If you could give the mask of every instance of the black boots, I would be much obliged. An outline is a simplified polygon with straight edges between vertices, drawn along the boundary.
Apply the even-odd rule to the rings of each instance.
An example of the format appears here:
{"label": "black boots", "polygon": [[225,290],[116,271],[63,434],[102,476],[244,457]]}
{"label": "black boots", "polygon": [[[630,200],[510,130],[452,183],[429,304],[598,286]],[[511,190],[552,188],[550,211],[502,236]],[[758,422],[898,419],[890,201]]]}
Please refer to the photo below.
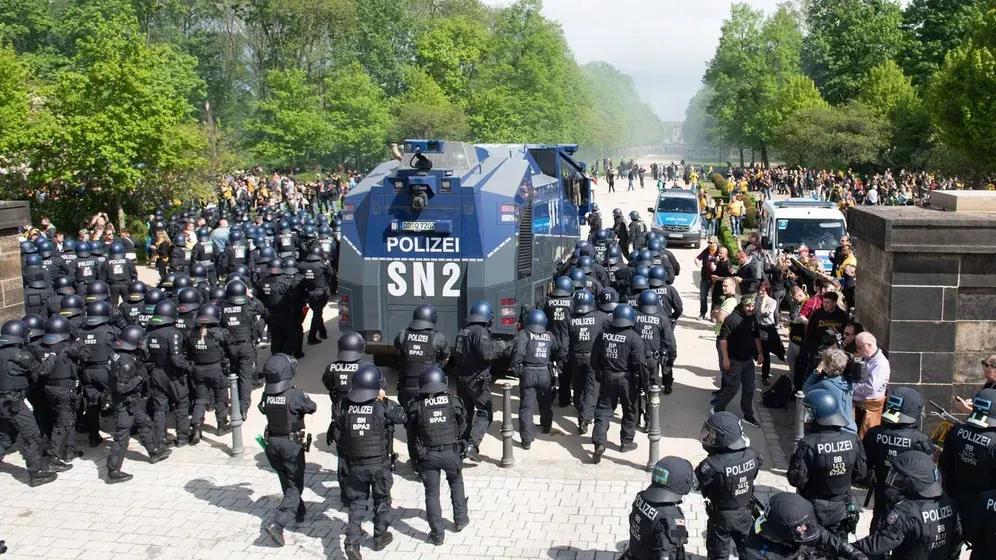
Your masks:
{"label": "black boots", "polygon": [[106,480],[107,484],[112,484],[130,481],[133,477],[133,475],[119,471],[108,471]]}
{"label": "black boots", "polygon": [[264,527],[265,531],[278,546],[282,547],[285,543],[283,533],[283,529],[274,522],[270,521]]}
{"label": "black boots", "polygon": [[378,537],[374,537],[373,550],[376,551],[381,551],[393,541],[393,535],[390,531],[387,531]]}
{"label": "black boots", "polygon": [[56,457],[52,456],[49,459],[49,466],[48,470],[55,473],[68,471],[68,470],[72,469],[73,465],[64,462],[60,459]]}
{"label": "black boots", "polygon": [[199,425],[192,425],[191,428],[192,430],[190,440],[190,445],[196,445],[200,443],[202,435],[202,427]]}
{"label": "black boots", "polygon": [[169,457],[171,453],[170,449],[164,447],[159,449],[150,451],[149,454],[149,463],[154,464],[162,461]]}
{"label": "black boots", "polygon": [[55,481],[57,478],[57,474],[53,472],[39,472],[35,473],[30,473],[29,486],[33,488]]}

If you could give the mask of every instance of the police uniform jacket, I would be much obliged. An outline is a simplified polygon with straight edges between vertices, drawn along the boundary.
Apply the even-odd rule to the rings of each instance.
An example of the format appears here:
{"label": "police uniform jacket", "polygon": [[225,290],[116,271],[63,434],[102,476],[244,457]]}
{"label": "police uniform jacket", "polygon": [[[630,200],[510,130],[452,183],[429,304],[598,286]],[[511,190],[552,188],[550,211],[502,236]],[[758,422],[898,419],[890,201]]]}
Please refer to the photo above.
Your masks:
{"label": "police uniform jacket", "polygon": [[313,414],[317,409],[317,405],[300,389],[293,386],[285,390],[277,393],[264,393],[258,407],[267,419],[268,437],[281,437],[296,436],[305,426],[303,417],[307,414]]}
{"label": "police uniform jacket", "polygon": [[633,560],[678,560],[688,540],[688,533],[683,512],[677,503],[660,503],[648,501],[642,492],[637,495],[633,504],[630,519],[630,532],[629,547],[626,557]]}
{"label": "police uniform jacket", "polygon": [[600,381],[605,377],[611,374],[624,374],[631,377],[637,382],[641,382],[649,378],[650,373],[645,360],[646,352],[645,345],[640,335],[631,327],[618,328],[607,324],[595,341],[591,353],[590,364],[596,375],[596,379]]}
{"label": "police uniform jacket", "polygon": [[902,493],[884,483],[891,466],[891,460],[901,453],[911,450],[920,451],[929,455],[934,455],[934,446],[928,435],[911,426],[904,426],[893,424],[882,424],[870,429],[866,434],[863,441],[867,465],[866,471],[870,474],[874,474],[876,480],[874,497],[876,506],[887,504],[889,508],[903,499]]}
{"label": "police uniform jacket", "polygon": [[550,367],[553,361],[563,361],[561,354],[563,350],[551,332],[547,331],[540,333],[533,332],[524,328],[517,333],[513,346],[511,362],[511,369],[520,379],[523,387],[530,387],[538,384],[540,379],[544,379],[550,376]]}
{"label": "police uniform jacket", "polygon": [[474,323],[459,331],[456,340],[454,350],[454,358],[460,377],[472,377],[483,374],[489,374],[492,361],[509,354],[512,347],[503,341],[492,339],[491,334],[486,326],[478,323]]}
{"label": "police uniform jacket", "polygon": [[416,386],[419,377],[425,369],[431,366],[442,366],[450,357],[449,345],[444,335],[435,329],[416,330],[406,329],[398,334],[395,340],[395,345],[401,356],[401,378],[406,386],[411,387]]}
{"label": "police uniform jacket", "polygon": [[763,463],[763,457],[750,447],[741,450],[717,452],[709,455],[696,467],[695,472],[701,494],[706,499],[710,500],[713,508],[722,511],[749,509],[754,490],[754,481]]}
{"label": "police uniform jacket", "polygon": [[406,408],[408,434],[413,434],[415,438],[415,450],[422,458],[430,451],[457,450],[453,447],[461,438],[467,427],[467,415],[461,399],[445,392],[432,395],[423,394],[409,402]]}
{"label": "police uniform jacket", "polygon": [[43,372],[43,366],[30,352],[25,349],[14,346],[0,347],[0,400],[7,393],[12,393],[26,391],[32,383],[35,383]]}
{"label": "police uniform jacket", "polygon": [[945,496],[935,499],[909,499],[898,503],[888,515],[873,530],[872,534],[854,543],[855,548],[870,556],[891,553],[892,560],[954,560],[960,556],[962,539],[962,529],[953,500]]}
{"label": "police uniform jacket", "polygon": [[338,403],[334,415],[332,439],[336,442],[340,455],[352,464],[363,465],[383,464],[389,460],[389,450],[388,443],[389,431],[392,425],[405,424],[407,417],[406,412],[395,402],[386,398],[382,400],[377,399],[364,402],[354,402],[347,399]]}

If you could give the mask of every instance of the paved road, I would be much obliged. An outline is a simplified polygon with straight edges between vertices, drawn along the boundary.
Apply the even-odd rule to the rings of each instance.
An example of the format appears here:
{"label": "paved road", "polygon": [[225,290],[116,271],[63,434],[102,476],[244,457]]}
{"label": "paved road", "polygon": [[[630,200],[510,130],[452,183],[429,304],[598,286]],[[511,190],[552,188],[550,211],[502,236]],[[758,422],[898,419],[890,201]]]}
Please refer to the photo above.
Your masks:
{"label": "paved road", "polygon": [[[297,381],[319,404],[319,412],[307,421],[316,443],[308,457],[305,498],[310,513],[304,524],[288,526],[285,548],[276,548],[259,535],[261,523],[271,517],[279,500],[279,485],[254,439],[265,423],[254,407],[245,427],[246,453],[235,458],[229,455],[230,438],[207,434],[202,445],[175,450],[170,459],[155,466],[147,465],[143,451],[134,439],[123,469],[136,476],[129,484],[104,485],[107,444],[90,451],[54,484],[30,490],[20,454],[9,456],[0,468],[0,538],[8,542],[10,558],[185,558],[235,559],[278,558],[342,558],[341,537],[346,517],[339,504],[334,457],[325,446],[325,429],[330,419],[330,403],[319,381],[325,366],[334,359],[338,330],[334,305],[327,312],[331,340],[306,348],[307,356],[300,361]],[[386,550],[375,554],[364,540],[364,558],[547,558],[608,559],[617,557],[628,541],[627,517],[634,494],[647,485],[647,435],[637,432],[638,449],[624,454],[612,445],[599,466],[590,463],[591,437],[578,438],[570,409],[556,409],[555,432],[539,438],[527,453],[516,444],[514,469],[498,468],[500,411],[481,450],[490,460],[464,470],[471,511],[471,525],[460,534],[449,533],[444,547],[428,545],[422,486],[406,467],[399,465],[393,492],[395,542]],[[662,454],[681,455],[696,464],[706,455],[696,440],[709,408],[710,391],[715,388],[716,358],[711,326],[697,321],[697,282],[692,249],[674,249],[683,267],[675,283],[683,297],[686,313],[679,322],[674,394],[662,398]],[[614,207],[645,212],[657,195],[649,180],[646,188],[607,194],[605,185],[596,188],[596,199],[607,216]],[[684,502],[690,533],[689,552],[694,559],[704,554],[705,513],[702,498],[694,493]],[[768,461],[757,483],[761,499],[787,485],[776,461]],[[747,427],[755,447],[767,458],[772,458],[765,436],[777,437],[762,411],[763,431]],[[618,442],[618,417],[610,431],[610,442]],[[443,490],[444,515],[450,515],[447,489]],[[500,391],[496,385],[495,410],[501,411]],[[399,441],[396,447],[406,461],[406,446]],[[140,273],[154,281],[155,272],[145,269]]]}

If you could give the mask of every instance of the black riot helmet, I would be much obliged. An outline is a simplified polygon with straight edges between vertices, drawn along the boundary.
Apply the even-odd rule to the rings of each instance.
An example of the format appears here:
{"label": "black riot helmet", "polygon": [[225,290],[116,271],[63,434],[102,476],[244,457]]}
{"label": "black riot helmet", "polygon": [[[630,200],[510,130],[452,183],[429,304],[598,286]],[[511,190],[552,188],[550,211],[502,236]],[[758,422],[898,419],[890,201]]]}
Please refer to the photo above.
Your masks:
{"label": "black riot helmet", "polygon": [[38,314],[28,314],[23,317],[22,320],[28,327],[28,342],[36,340],[45,334],[45,328],[46,320]]}
{"label": "black riot helmet", "polygon": [[245,283],[239,280],[231,280],[224,288],[224,298],[233,304],[238,305],[245,305],[248,301],[248,289]]}
{"label": "black riot helmet", "polygon": [[22,241],[19,245],[21,253],[24,255],[36,254],[37,250],[36,246],[33,242],[25,240],[27,241]]}
{"label": "black riot helmet", "polygon": [[154,313],[155,306],[161,301],[167,298],[166,293],[162,290],[158,288],[154,288],[147,291],[144,298],[144,313],[150,315]]}
{"label": "black riot helmet", "polygon": [[740,419],[732,413],[725,411],[713,413],[704,423],[699,439],[705,451],[728,450],[740,450],[749,447],[751,441],[744,434]]}
{"label": "black riot helmet", "polygon": [[887,424],[906,425],[910,426],[916,424],[922,419],[924,407],[921,395],[916,390],[909,387],[894,387],[888,393],[884,411],[882,415],[882,421]]}
{"label": "black riot helmet", "polygon": [[629,213],[629,219],[633,221],[637,221],[641,220],[640,214],[638,211],[634,210]]}
{"label": "black riot helmet", "polygon": [[348,400],[355,403],[359,403],[371,401],[377,398],[383,387],[384,381],[383,377],[379,369],[373,365],[368,364],[360,367],[353,375],[351,381],[351,388],[347,396]]}
{"label": "black riot helmet", "polygon": [[632,307],[627,304],[619,304],[614,308],[611,322],[612,326],[617,328],[632,327],[635,323],[635,313]]}
{"label": "black riot helmet", "polygon": [[87,286],[87,291],[85,300],[89,303],[96,301],[106,301],[109,296],[109,287],[106,282],[99,280],[95,280]]}
{"label": "black riot helmet", "polygon": [[653,262],[653,255],[648,249],[644,249],[639,252],[637,262],[642,265],[647,266],[652,266]]}
{"label": "black riot helmet", "polygon": [[131,303],[136,303],[143,302],[148,289],[147,285],[141,281],[134,281],[129,284],[128,290],[127,301]]}
{"label": "black riot helmet", "polygon": [[783,492],[773,496],[769,501],[762,516],[756,523],[757,533],[767,541],[789,545],[801,545],[811,542],[819,537],[820,529],[813,505],[806,499],[797,493]]}
{"label": "black riot helmet", "polygon": [[419,379],[419,392],[423,394],[433,394],[445,392],[448,388],[448,380],[443,370],[435,366],[430,366],[421,373]]}
{"label": "black riot helmet", "polygon": [[106,301],[99,300],[87,303],[86,310],[86,325],[93,326],[104,324],[110,321],[111,307]]}
{"label": "black riot helmet", "polygon": [[273,248],[274,247],[264,246],[259,249],[259,260],[268,262],[274,258],[276,254]]}
{"label": "black riot helmet", "polygon": [[225,287],[221,286],[216,286],[210,289],[209,296],[209,302],[214,305],[218,306],[222,306],[225,300]]}
{"label": "black riot helmet", "polygon": [[163,290],[170,295],[173,293],[174,284],[177,274],[173,273],[169,273],[161,279],[158,287]]}
{"label": "black riot helmet", "polygon": [[561,276],[555,279],[554,287],[550,295],[557,297],[568,297],[574,292],[574,282],[569,276]]}
{"label": "black riot helmet", "polygon": [[269,273],[274,276],[281,275],[283,272],[283,262],[278,258],[271,258],[268,264]]}
{"label": "black riot helmet", "polygon": [[91,252],[90,243],[86,242],[80,242],[76,244],[75,253],[78,259],[84,259],[91,256]]}
{"label": "black riot helmet", "polygon": [[43,263],[43,259],[42,256],[34,253],[26,255],[24,261],[25,267],[41,267]]}
{"label": "black riot helmet", "polygon": [[309,250],[305,260],[310,262],[321,261],[324,257],[324,253],[320,244],[314,244]]}
{"label": "black riot helmet", "polygon": [[805,419],[806,423],[815,423],[821,426],[830,427],[838,427],[842,428],[847,426],[848,422],[839,409],[837,398],[831,393],[824,389],[815,389],[806,393],[803,401],[803,405],[805,409]]}
{"label": "black riot helmet", "polygon": [[574,293],[572,297],[572,310],[574,314],[581,315],[589,313],[595,309],[595,297],[587,290],[581,290]]}
{"label": "black riot helmet", "polygon": [[338,340],[338,360],[346,362],[357,362],[362,359],[365,348],[365,340],[360,333],[353,331],[348,331],[341,334]]}
{"label": "black riot helmet", "polygon": [[474,303],[471,307],[467,322],[470,323],[485,324],[490,326],[494,319],[494,315],[491,304],[485,301],[479,301]]}
{"label": "black riot helmet", "polygon": [[184,289],[193,288],[193,283],[192,279],[188,276],[183,274],[177,274],[174,280],[173,287],[173,292],[178,295]]}
{"label": "black riot helmet", "polygon": [[90,241],[90,249],[92,254],[96,256],[104,256],[104,243],[98,240]]}
{"label": "black riot helmet", "polygon": [[[664,249],[664,245],[661,239],[656,238],[656,234],[653,232],[647,236],[649,240],[647,246],[652,255],[657,256],[661,255]],[[650,237],[653,235],[653,238]]]}
{"label": "black riot helmet", "polygon": [[293,379],[296,374],[297,362],[293,357],[285,354],[276,354],[269,357],[264,365],[263,372],[266,384],[264,388],[264,392],[270,394],[275,394],[282,393],[292,386]]}
{"label": "black riot helmet", "polygon": [[201,299],[200,292],[194,288],[184,288],[179,290],[177,294],[178,306],[178,311],[181,313],[186,313],[198,310],[201,304]]}
{"label": "black riot helmet", "polygon": [[645,278],[649,279],[650,275],[650,266],[641,264],[634,267],[633,272],[634,270],[634,276],[641,276]]}
{"label": "black riot helmet", "polygon": [[53,315],[47,321],[45,325],[45,334],[42,339],[44,344],[51,345],[70,339],[71,334],[71,326],[68,320],[60,315]]}
{"label": "black riot helmet", "polygon": [[206,281],[208,277],[208,273],[207,269],[205,265],[199,263],[195,263],[190,269],[190,275],[194,282],[199,282]]}
{"label": "black riot helmet", "polygon": [[609,240],[609,236],[607,232],[603,229],[596,231],[594,239],[595,239],[595,244],[601,246],[607,244]]}
{"label": "black riot helmet", "polygon": [[202,305],[198,310],[197,317],[196,319],[198,324],[209,326],[218,325],[220,322],[220,311],[218,307],[209,303],[210,304]]}
{"label": "black riot helmet", "polygon": [[527,314],[524,323],[524,327],[527,331],[539,334],[546,332],[547,320],[546,314],[542,310],[536,309],[531,309]]}
{"label": "black riot helmet", "polygon": [[157,303],[154,309],[153,317],[151,321],[151,325],[167,325],[174,324],[178,316],[178,309],[176,304],[172,300],[164,299]]}
{"label": "black riot helmet", "polygon": [[124,245],[119,242],[112,242],[108,248],[108,254],[112,257],[124,257],[125,253]]}
{"label": "black riot helmet", "polygon": [[910,450],[901,453],[892,460],[889,472],[886,477],[885,484],[890,487],[894,488],[908,498],[936,498],[941,496],[943,492],[940,473],[935,464],[932,457],[920,451]]}
{"label": "black riot helmet", "polygon": [[[638,275],[634,275],[631,280],[631,290],[634,292],[639,292],[646,291],[650,287],[648,279],[646,276]],[[645,268],[644,266],[639,268]]]}
{"label": "black riot helmet", "polygon": [[622,217],[623,215],[623,211],[619,208],[615,208],[612,212],[613,217]]}
{"label": "black riot helmet", "polygon": [[581,257],[588,257],[593,259],[596,254],[595,247],[585,240],[581,240],[581,244],[578,248],[579,252],[579,261]]}
{"label": "black riot helmet", "polygon": [[82,298],[75,294],[69,294],[60,299],[60,315],[67,317],[74,317],[82,314],[84,310],[84,303]]}
{"label": "black riot helmet", "polygon": [[39,256],[40,254],[43,259],[50,259],[54,251],[54,245],[49,241],[43,237],[38,240],[36,244]]}
{"label": "black riot helmet", "polygon": [[682,457],[668,456],[659,460],[652,469],[651,484],[641,495],[648,501],[656,504],[665,503],[673,503],[680,502],[682,498],[693,490],[696,485],[696,480],[693,468],[690,462]]}
{"label": "black riot helmet", "polygon": [[249,278],[251,273],[249,269],[245,264],[241,264],[236,266],[233,270],[232,274],[237,274],[244,279]]}
{"label": "black riot helmet", "polygon": [[573,281],[574,289],[579,289],[585,287],[586,274],[580,269],[576,268],[572,268],[568,274],[569,278]]}
{"label": "black riot helmet", "polygon": [[996,389],[982,389],[973,399],[973,409],[966,421],[969,425],[984,429],[996,427]]}
{"label": "black riot helmet", "polygon": [[647,289],[640,293],[638,300],[639,311],[643,313],[654,314],[659,310],[659,305],[660,303],[658,294],[655,291]]}
{"label": "black riot helmet", "polygon": [[145,329],[139,325],[129,325],[120,333],[114,342],[116,349],[127,351],[133,351],[143,346],[145,341],[146,333]]}
{"label": "black riot helmet", "polygon": [[55,292],[60,295],[67,295],[74,294],[75,290],[72,279],[66,276],[56,276],[53,280],[53,284]]}
{"label": "black riot helmet", "polygon": [[28,327],[23,321],[16,319],[5,321],[0,330],[0,347],[17,346],[23,344],[28,335]]}
{"label": "black riot helmet", "polygon": [[605,287],[598,291],[597,303],[600,310],[610,313],[614,311],[618,304],[620,299],[619,293],[613,287]]}
{"label": "black riot helmet", "polygon": [[594,262],[592,258],[588,256],[583,256],[578,259],[576,267],[586,274],[586,275],[591,273],[594,266]]}
{"label": "black riot helmet", "polygon": [[292,257],[287,257],[282,261],[283,273],[285,275],[293,275],[299,272],[297,260]]}
{"label": "black riot helmet", "polygon": [[648,280],[650,288],[655,288],[662,287],[667,284],[667,280],[668,276],[666,270],[663,266],[657,265],[656,266],[650,267]]}
{"label": "black riot helmet", "polygon": [[612,245],[607,248],[606,254],[606,262],[610,265],[615,265],[619,263],[622,257],[622,252],[620,248],[616,245]]}
{"label": "black riot helmet", "polygon": [[426,330],[434,328],[437,322],[438,318],[437,312],[432,305],[424,304],[419,306],[414,310],[412,319],[408,328],[412,330]]}
{"label": "black riot helmet", "polygon": [[75,254],[75,252],[77,245],[76,241],[72,239],[64,239],[62,246],[62,253],[65,254],[71,253]]}

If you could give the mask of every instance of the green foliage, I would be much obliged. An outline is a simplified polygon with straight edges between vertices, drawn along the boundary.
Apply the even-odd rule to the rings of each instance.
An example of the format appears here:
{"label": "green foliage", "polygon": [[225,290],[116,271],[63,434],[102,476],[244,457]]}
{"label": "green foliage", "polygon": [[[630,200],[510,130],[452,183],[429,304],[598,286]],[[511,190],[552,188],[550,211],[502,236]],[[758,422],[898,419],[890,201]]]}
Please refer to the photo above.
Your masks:
{"label": "green foliage", "polygon": [[611,150],[629,146],[637,146],[651,143],[662,137],[662,124],[649,105],[641,100],[631,78],[606,62],[592,62],[582,66],[580,70],[591,93],[589,103],[591,112],[590,121],[585,125],[591,133],[589,141],[595,149]]}
{"label": "green foliage", "polygon": [[900,62],[907,75],[911,77],[914,85],[921,86],[925,85],[942,64],[945,56],[948,52],[961,46],[970,37],[973,30],[981,21],[984,11],[985,2],[981,0],[911,0],[904,11],[902,27],[905,35],[904,49],[900,56]]}
{"label": "green foliage", "polygon": [[882,63],[895,57],[902,49],[904,36],[901,29],[902,14],[899,4],[891,0],[812,0],[807,17],[807,25],[809,33],[806,37],[802,55],[804,70],[814,81],[827,101],[835,105],[844,103],[856,97],[862,81],[869,70]]}
{"label": "green foliage", "polygon": [[25,86],[28,76],[27,70],[18,59],[16,54],[11,48],[0,45],[0,156],[17,151],[22,148],[24,144],[30,109],[28,92]]}
{"label": "green foliage", "polygon": [[890,130],[888,121],[874,109],[859,102],[855,101],[839,107],[822,107],[803,109],[794,113],[793,117],[782,124],[776,132],[776,146],[787,164],[820,169],[845,169],[862,165],[878,163],[882,152],[888,146]]}
{"label": "green foliage", "polygon": [[390,136],[397,139],[408,138],[466,138],[468,129],[466,116],[462,110],[448,99],[442,90],[424,70],[415,68],[410,70],[406,79],[406,90],[401,96],[393,110],[394,122],[391,128]]}
{"label": "green foliage", "polygon": [[858,99],[890,119],[897,112],[907,112],[916,108],[920,102],[917,93],[910,80],[896,62],[888,60],[869,70],[863,81]]}
{"label": "green foliage", "polygon": [[332,127],[332,154],[337,160],[352,163],[359,167],[370,166],[388,157],[386,145],[387,134],[391,121],[388,103],[383,91],[358,63],[353,63],[334,74],[326,80],[324,98],[328,121]]}
{"label": "green foliage", "polygon": [[718,123],[717,119],[709,112],[709,107],[716,94],[715,90],[705,84],[690,101],[685,113],[685,119],[682,126],[682,137],[686,145],[695,148],[711,147],[717,143],[714,139],[712,133]]}
{"label": "green foliage", "polygon": [[972,162],[970,169],[988,172],[996,171],[996,152],[993,148],[996,143],[996,130],[992,125],[996,116],[996,10],[990,10],[976,30],[974,36],[962,46],[955,49],[948,54],[943,65],[931,82],[926,100],[933,122],[942,141],[961,157]]}
{"label": "green foliage", "polygon": [[306,74],[299,69],[271,70],[266,80],[268,99],[258,102],[252,117],[245,122],[245,141],[247,150],[260,161],[270,164],[288,163],[292,165],[303,165],[313,162],[318,155],[326,153],[332,146],[332,128],[322,108],[322,101],[315,87],[306,82]]}
{"label": "green foliage", "polygon": [[728,182],[723,175],[717,173],[713,173],[710,178],[710,179],[713,184],[720,192],[725,194]]}

